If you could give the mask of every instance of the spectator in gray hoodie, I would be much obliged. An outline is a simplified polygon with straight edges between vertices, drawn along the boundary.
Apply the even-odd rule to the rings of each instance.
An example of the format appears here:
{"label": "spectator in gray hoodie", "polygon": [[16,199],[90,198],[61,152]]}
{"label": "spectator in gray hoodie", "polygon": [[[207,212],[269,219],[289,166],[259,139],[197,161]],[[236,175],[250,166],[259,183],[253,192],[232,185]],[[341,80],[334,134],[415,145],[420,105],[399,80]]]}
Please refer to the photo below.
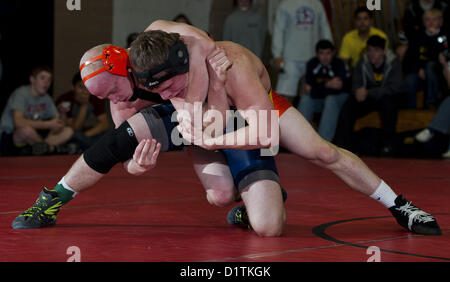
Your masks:
{"label": "spectator in gray hoodie", "polygon": [[372,36],[368,39],[367,46],[367,52],[358,63],[355,69],[352,80],[352,94],[343,107],[338,124],[335,142],[339,145],[345,148],[351,149],[352,145],[352,135],[354,126],[357,119],[375,110],[379,112],[381,117],[383,134],[383,145],[381,153],[387,155],[392,154],[397,120],[398,99],[402,83],[402,74],[401,65],[397,57],[391,51],[386,49],[386,40],[379,36]]}

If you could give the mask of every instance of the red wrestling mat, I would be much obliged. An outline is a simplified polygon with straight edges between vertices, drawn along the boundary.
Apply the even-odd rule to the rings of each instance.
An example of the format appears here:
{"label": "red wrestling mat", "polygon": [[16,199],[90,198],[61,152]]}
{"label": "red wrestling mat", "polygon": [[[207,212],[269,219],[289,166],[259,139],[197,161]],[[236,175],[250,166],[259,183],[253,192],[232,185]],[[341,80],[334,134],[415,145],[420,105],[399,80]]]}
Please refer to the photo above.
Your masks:
{"label": "red wrestling mat", "polygon": [[403,193],[408,200],[436,216],[443,232],[443,236],[433,237],[414,235],[403,230],[390,215],[389,211],[369,198],[350,189],[330,173],[311,164],[293,155],[281,154],[277,158],[282,184],[288,192],[287,208],[288,220],[284,235],[279,238],[260,238],[250,231],[230,226],[226,223],[226,215],[229,209],[210,206],[206,200],[204,192],[184,152],[160,154],[157,168],[144,176],[136,177],[128,175],[118,166],[98,184],[80,194],[59,213],[56,227],[34,230],[12,230],[10,226],[13,219],[35,201],[43,186],[53,188],[75,160],[74,156],[15,158],[0,158],[0,261],[67,261],[73,253],[68,248],[74,246],[80,250],[80,261],[297,261],[367,261],[372,255],[367,253],[367,247],[372,246],[380,248],[380,261],[450,261],[450,244],[449,240],[450,220],[450,161],[364,159],[397,193]]}

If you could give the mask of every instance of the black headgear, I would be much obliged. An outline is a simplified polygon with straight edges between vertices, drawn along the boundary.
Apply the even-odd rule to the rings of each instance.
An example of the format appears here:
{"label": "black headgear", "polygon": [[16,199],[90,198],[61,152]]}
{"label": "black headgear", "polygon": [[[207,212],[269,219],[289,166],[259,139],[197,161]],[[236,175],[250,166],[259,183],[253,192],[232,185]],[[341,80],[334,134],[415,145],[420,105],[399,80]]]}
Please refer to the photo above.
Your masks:
{"label": "black headgear", "polygon": [[[133,69],[133,73],[141,85],[147,88],[154,88],[156,87],[165,81],[177,75],[185,73],[189,71],[189,56],[186,45],[182,41],[178,40],[169,48],[169,54],[168,58],[164,63],[149,70],[146,70],[142,72],[137,72]],[[161,77],[154,77],[163,71],[167,71],[167,74]]]}

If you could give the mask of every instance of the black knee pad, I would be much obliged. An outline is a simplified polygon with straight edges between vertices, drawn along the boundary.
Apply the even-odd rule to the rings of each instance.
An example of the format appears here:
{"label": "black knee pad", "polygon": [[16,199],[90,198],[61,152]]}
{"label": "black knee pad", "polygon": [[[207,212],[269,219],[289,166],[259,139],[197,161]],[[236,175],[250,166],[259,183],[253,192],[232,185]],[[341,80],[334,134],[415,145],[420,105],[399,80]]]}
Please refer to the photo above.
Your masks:
{"label": "black knee pad", "polygon": [[92,169],[100,173],[104,174],[108,173],[113,166],[120,162],[124,162],[131,159],[138,144],[138,141],[133,130],[128,122],[126,121],[116,129],[108,131],[101,139],[85,151],[83,155],[85,161]]}

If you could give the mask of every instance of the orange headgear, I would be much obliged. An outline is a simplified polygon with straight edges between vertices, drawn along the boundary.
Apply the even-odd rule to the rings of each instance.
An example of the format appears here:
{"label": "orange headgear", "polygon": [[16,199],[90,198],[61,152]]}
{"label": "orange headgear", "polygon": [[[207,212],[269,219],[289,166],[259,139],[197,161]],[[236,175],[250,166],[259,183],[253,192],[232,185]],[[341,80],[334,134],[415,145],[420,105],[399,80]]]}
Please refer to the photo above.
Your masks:
{"label": "orange headgear", "polygon": [[103,50],[102,54],[87,61],[80,66],[80,71],[85,67],[90,64],[98,60],[102,60],[104,66],[98,70],[90,74],[83,79],[84,83],[89,79],[105,71],[116,75],[123,76],[128,76],[129,71],[128,69],[130,65],[129,60],[129,56],[128,52],[124,49],[120,47],[114,46],[108,46]]}

